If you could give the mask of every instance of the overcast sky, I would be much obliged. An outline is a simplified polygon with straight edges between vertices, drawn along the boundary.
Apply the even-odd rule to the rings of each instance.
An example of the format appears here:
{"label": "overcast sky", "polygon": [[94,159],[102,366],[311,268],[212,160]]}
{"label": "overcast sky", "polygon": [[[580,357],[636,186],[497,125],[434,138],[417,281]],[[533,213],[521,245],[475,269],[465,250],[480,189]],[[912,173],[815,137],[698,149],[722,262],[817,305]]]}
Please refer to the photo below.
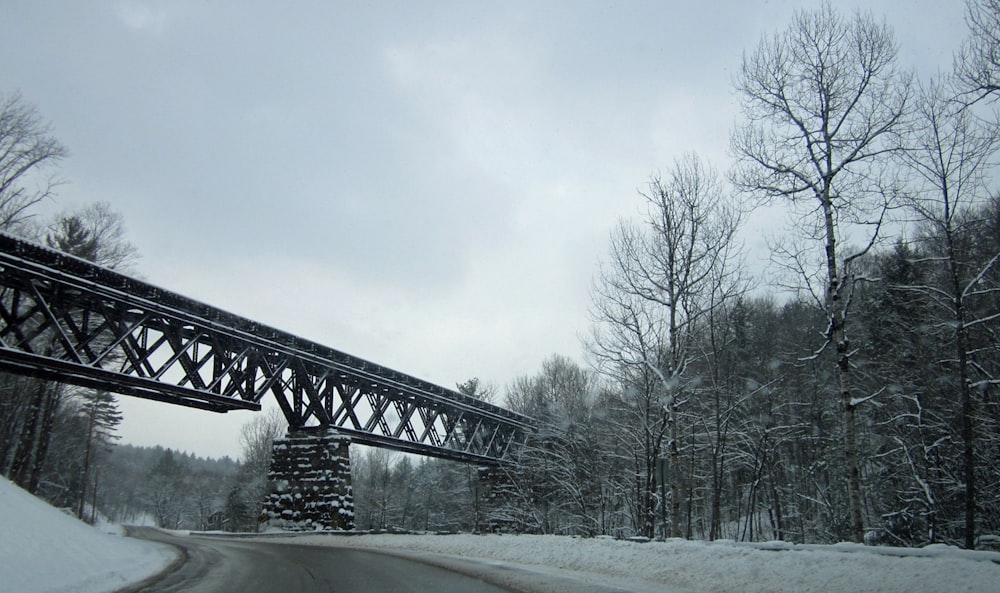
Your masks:
{"label": "overcast sky", "polygon": [[[580,338],[587,332],[590,283],[617,218],[638,213],[637,187],[686,151],[695,151],[725,172],[729,131],[738,112],[731,81],[743,52],[752,50],[763,35],[785,29],[795,7],[817,5],[808,1],[500,2],[370,2],[74,1],[4,0],[0,93],[19,91],[51,122],[54,134],[70,149],[61,174],[68,182],[47,210],[60,211],[103,199],[124,214],[130,237],[142,254],[139,272],[156,285],[447,387],[475,376],[502,389],[516,376],[537,374],[544,359],[555,352],[584,362]],[[835,2],[846,14],[863,5],[895,28],[902,64],[926,74],[950,68],[952,54],[966,34],[961,0]],[[123,397],[125,442],[173,447],[203,455],[239,455],[238,430],[251,413],[217,415]],[[759,239],[764,220],[746,230],[752,261],[767,260]]]}

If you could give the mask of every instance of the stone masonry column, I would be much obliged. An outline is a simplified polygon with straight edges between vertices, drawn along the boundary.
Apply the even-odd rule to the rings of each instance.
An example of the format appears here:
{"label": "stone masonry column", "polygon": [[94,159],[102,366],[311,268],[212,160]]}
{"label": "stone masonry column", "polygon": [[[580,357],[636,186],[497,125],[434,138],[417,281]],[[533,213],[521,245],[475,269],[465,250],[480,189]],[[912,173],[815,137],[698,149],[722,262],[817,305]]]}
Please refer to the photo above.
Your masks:
{"label": "stone masonry column", "polygon": [[478,471],[477,496],[476,506],[479,519],[477,527],[480,531],[495,532],[517,532],[518,528],[517,512],[518,504],[517,487],[511,474],[505,468],[497,467],[479,467]]}
{"label": "stone masonry column", "polygon": [[316,530],[350,530],[354,528],[354,514],[351,484],[349,450],[350,439],[331,428],[290,429],[284,438],[274,440],[269,477],[271,492],[264,506],[270,525],[295,531]]}

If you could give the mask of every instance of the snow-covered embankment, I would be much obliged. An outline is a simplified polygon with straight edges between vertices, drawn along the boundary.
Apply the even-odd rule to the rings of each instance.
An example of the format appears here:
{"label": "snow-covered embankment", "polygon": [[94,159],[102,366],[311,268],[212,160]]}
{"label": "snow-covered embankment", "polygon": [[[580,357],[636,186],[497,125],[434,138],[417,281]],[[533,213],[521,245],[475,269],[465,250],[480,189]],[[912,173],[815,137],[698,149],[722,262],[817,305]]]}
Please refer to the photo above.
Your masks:
{"label": "snow-covered embankment", "polygon": [[112,591],[157,573],[177,558],[177,552],[168,546],[131,539],[103,532],[64,513],[19,488],[5,478],[0,478],[0,590],[21,593],[103,593]]}

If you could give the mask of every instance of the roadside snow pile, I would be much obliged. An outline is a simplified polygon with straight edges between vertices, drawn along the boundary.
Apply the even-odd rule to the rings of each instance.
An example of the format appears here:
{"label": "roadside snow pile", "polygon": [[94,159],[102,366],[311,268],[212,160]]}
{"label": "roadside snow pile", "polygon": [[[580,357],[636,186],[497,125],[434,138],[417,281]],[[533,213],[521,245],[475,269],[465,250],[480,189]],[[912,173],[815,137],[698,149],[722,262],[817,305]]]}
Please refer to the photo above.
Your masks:
{"label": "roadside snow pile", "polygon": [[929,593],[984,593],[996,591],[1000,578],[1000,553],[961,550],[943,545],[919,549],[872,547],[853,544],[819,545],[794,545],[783,542],[768,544],[740,544],[729,541],[701,542],[680,540],[640,543],[598,538],[588,539],[555,536],[499,535],[385,535],[350,536],[312,535],[289,538],[285,541],[359,548],[394,549],[474,558],[495,566],[497,561],[557,570],[559,575],[578,574],[583,582],[596,583],[605,575],[604,585],[640,591],[678,590],[711,593],[830,593],[872,592]]}
{"label": "roadside snow pile", "polygon": [[178,557],[172,548],[104,533],[60,511],[24,491],[4,478],[0,478],[0,588],[5,591],[24,593],[101,593],[112,591],[157,573]]}

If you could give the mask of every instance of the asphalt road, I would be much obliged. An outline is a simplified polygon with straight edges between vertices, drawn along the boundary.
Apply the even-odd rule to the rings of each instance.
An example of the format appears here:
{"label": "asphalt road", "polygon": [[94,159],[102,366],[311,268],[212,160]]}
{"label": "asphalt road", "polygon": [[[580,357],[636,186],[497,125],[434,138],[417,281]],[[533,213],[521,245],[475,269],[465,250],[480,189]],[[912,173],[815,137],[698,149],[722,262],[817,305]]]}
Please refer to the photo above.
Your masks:
{"label": "asphalt road", "polygon": [[341,548],[271,543],[254,540],[192,536],[178,537],[150,528],[129,528],[129,535],[174,545],[183,552],[184,560],[165,573],[125,590],[131,593],[317,593],[406,593],[410,592],[461,593],[510,593],[504,589],[465,575],[414,561],[372,552]]}

